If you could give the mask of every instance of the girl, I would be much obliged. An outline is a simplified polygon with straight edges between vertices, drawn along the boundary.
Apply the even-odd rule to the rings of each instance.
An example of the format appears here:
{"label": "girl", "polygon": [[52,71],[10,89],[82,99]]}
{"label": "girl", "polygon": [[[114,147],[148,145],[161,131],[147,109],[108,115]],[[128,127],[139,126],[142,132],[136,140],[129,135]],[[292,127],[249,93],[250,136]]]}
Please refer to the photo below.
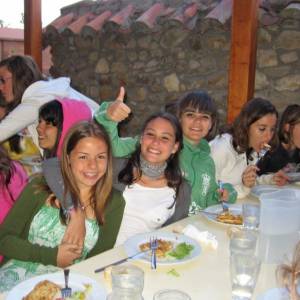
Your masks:
{"label": "girl", "polygon": [[[194,213],[208,206],[219,203],[220,199],[231,202],[234,202],[236,198],[236,193],[230,184],[224,184],[222,194],[215,180],[215,168],[214,163],[210,156],[210,149],[208,143],[204,138],[210,138],[214,135],[217,125],[216,107],[212,99],[203,91],[195,91],[185,95],[169,108],[176,113],[180,121],[183,132],[183,148],[180,153],[180,165],[183,175],[192,187],[192,200],[190,208],[190,213]],[[125,91],[122,87],[117,100],[111,103],[103,103],[100,108],[95,117],[98,122],[104,125],[110,136],[113,147],[113,155],[119,157],[123,157],[134,151],[138,138],[132,139],[127,138],[121,139],[118,137],[117,124],[128,116],[131,110],[123,101]]]}
{"label": "girl", "polygon": [[[37,177],[26,186],[19,200],[13,208],[0,228],[0,251],[5,257],[5,262],[0,271],[1,291],[5,291],[11,288],[20,281],[33,276],[58,270],[53,266],[64,267],[69,266],[74,262],[110,249],[114,245],[122,218],[124,207],[124,200],[117,191],[111,191],[112,183],[112,163],[109,139],[102,127],[93,122],[82,122],[75,125],[68,133],[65,139],[62,151],[61,170],[63,177],[64,192],[72,195],[73,206],[82,209],[85,219],[86,234],[83,249],[77,245],[64,242],[63,237],[66,228],[64,215],[60,213],[61,207],[60,203],[63,199],[58,199],[46,185],[43,177]],[[61,182],[57,179],[56,186],[62,186]]]}
{"label": "girl", "polygon": [[5,100],[9,105],[9,114],[0,122],[0,142],[5,140],[27,127],[30,135],[35,143],[38,147],[38,136],[36,129],[38,118],[38,110],[43,104],[59,97],[60,98],[66,97],[86,102],[92,111],[98,109],[98,104],[92,100],[71,88],[69,78],[63,77],[55,79],[49,81],[43,76],[34,60],[29,56],[16,55],[5,59],[0,62],[0,91]]}
{"label": "girl", "polygon": [[[279,145],[274,151],[270,151],[259,161],[257,165],[259,169],[258,175],[272,173],[276,173],[281,170],[288,172],[300,172],[300,105],[296,104],[293,104],[286,107],[286,108],[282,114],[280,121],[278,133],[279,139]],[[274,175],[275,183],[282,185],[286,183],[285,181],[280,182],[275,179],[279,176]]]}
{"label": "girl", "polygon": [[211,150],[211,154],[216,166],[216,179],[231,183],[238,192],[238,198],[242,198],[248,195],[251,188],[255,185],[258,169],[256,165],[261,150],[268,144],[274,146],[276,143],[276,136],[275,134],[278,115],[276,108],[267,100],[260,98],[254,98],[245,104],[240,113],[226,132],[219,135],[214,140],[210,142]]}

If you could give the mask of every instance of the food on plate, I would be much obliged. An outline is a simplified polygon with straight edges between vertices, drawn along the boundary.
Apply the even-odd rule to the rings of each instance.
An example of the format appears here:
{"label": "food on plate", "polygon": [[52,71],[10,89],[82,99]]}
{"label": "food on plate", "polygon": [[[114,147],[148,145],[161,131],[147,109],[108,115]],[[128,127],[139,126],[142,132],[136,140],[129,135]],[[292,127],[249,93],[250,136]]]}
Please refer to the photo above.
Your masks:
{"label": "food on plate", "polygon": [[[158,239],[158,247],[156,251],[156,254],[158,258],[160,258],[165,257],[166,253],[171,250],[173,249],[173,242],[168,240]],[[139,246],[140,250],[142,251],[146,251],[150,249],[150,242],[147,242],[140,245]]]}
{"label": "food on plate", "polygon": [[52,300],[57,298],[55,298],[59,293],[60,295],[60,291],[61,287],[58,285],[50,281],[46,280],[45,280],[36,284],[34,288],[29,294],[24,297],[23,296],[23,300]]}
{"label": "food on plate", "polygon": [[227,212],[223,212],[217,215],[216,220],[220,222],[229,224],[238,225],[242,225],[243,223],[243,219],[242,215],[238,214],[236,215],[230,212],[231,211],[225,211]]}
{"label": "food on plate", "polygon": [[189,255],[190,253],[194,248],[194,246],[184,242],[179,244],[173,249],[173,250],[167,253],[167,255],[175,258],[180,260]]}

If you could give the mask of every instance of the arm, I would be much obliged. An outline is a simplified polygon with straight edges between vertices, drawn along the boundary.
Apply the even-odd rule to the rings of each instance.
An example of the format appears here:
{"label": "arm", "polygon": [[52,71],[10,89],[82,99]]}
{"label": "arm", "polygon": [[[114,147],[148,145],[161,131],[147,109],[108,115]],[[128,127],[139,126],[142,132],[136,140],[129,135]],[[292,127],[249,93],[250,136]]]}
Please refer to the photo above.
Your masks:
{"label": "arm", "polygon": [[105,218],[105,224],[100,227],[100,232],[99,237],[97,243],[88,255],[87,257],[91,257],[98,254],[113,248],[118,234],[122,219],[125,206],[125,201],[121,193],[115,190],[113,190],[111,199],[106,209]]}
{"label": "arm", "polygon": [[41,263],[46,265],[49,264],[56,265],[58,247],[50,248],[33,244],[28,241],[28,232],[33,218],[45,201],[48,196],[47,191],[36,192],[36,186],[42,183],[42,181],[40,177],[30,182],[25,188],[20,197],[4,221],[0,226],[0,253],[4,255],[7,258],[12,258],[24,261],[29,261]]}

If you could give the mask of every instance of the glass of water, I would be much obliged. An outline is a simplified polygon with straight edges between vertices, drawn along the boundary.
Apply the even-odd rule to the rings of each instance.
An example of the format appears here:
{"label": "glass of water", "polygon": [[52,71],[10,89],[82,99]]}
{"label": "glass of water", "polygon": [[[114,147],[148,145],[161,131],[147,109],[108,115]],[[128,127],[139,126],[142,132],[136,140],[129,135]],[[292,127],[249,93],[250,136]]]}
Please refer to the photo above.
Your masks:
{"label": "glass of water", "polygon": [[182,291],[174,289],[164,289],[166,290],[161,290],[155,293],[153,299],[154,300],[191,300],[191,298],[189,295]]}
{"label": "glass of water", "polygon": [[256,283],[259,274],[260,268],[261,263],[258,257],[245,254],[237,253],[230,256],[230,262],[231,275],[232,291],[232,300],[250,300],[252,296]]}
{"label": "glass of water", "polygon": [[257,230],[259,225],[260,213],[260,206],[257,204],[244,203],[242,207],[243,215],[243,224],[244,228],[252,230]]}
{"label": "glass of water", "polygon": [[255,255],[256,251],[258,237],[257,233],[246,229],[237,229],[239,230],[232,231],[230,235],[230,240],[229,245],[230,255],[241,253],[239,254]]}

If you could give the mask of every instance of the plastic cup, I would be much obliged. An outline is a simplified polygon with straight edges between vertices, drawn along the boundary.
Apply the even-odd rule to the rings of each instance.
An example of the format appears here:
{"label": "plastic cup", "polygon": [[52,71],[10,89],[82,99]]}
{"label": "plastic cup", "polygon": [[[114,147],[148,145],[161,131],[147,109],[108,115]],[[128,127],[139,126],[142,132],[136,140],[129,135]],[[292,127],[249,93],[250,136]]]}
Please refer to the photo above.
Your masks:
{"label": "plastic cup", "polygon": [[174,289],[164,289],[166,290],[161,290],[155,293],[153,299],[154,300],[191,300],[191,298],[189,295],[182,291]]}
{"label": "plastic cup", "polygon": [[244,228],[252,230],[254,230],[258,229],[260,216],[260,207],[259,205],[246,203],[247,204],[243,204],[242,208],[243,214],[243,224]]}

